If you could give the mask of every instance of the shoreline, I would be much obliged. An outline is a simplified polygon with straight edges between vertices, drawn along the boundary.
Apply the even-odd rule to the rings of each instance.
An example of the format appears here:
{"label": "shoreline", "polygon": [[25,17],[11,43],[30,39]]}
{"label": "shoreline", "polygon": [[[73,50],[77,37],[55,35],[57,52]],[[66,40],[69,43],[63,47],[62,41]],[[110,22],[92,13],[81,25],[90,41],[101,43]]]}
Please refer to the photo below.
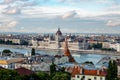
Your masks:
{"label": "shoreline", "polygon": [[[77,54],[81,53],[90,54],[96,54],[107,55],[120,56],[120,52],[104,51],[100,50],[72,50],[74,49],[70,50],[71,53],[76,52],[80,52]],[[26,49],[35,48],[37,50],[53,50],[58,51],[59,50],[63,51],[63,49],[57,49],[45,48],[41,48],[29,46],[19,45],[6,45],[0,44],[0,47],[7,47],[16,48],[20,49],[18,48],[22,49]]]}

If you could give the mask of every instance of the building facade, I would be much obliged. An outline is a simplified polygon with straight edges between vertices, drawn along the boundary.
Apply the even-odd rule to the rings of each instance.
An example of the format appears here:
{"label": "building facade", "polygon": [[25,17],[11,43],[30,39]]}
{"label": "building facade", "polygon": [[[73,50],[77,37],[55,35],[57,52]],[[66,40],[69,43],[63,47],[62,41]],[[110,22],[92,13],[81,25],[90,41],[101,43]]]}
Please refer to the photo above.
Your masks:
{"label": "building facade", "polygon": [[81,42],[78,38],[74,38],[70,35],[63,35],[61,31],[60,32],[60,28],[58,28],[58,30],[54,36],[53,35],[51,36],[52,35],[44,36],[43,40],[39,41],[35,40],[32,39],[32,47],[42,48],[55,49],[64,49],[64,44],[66,36],[68,39],[68,45],[70,46],[68,46],[70,50],[76,50],[87,49],[89,45],[89,42],[88,44],[84,38]]}

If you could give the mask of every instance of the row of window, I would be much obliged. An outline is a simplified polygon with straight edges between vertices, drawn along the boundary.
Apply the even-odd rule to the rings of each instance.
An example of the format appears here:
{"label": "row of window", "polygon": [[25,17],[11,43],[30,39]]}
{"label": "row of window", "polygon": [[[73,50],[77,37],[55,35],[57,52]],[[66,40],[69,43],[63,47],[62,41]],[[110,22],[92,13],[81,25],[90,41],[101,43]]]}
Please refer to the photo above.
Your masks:
{"label": "row of window", "polygon": [[[85,79],[85,76],[82,76],[81,79]],[[77,75],[77,78],[80,78],[80,75]],[[97,77],[94,77],[94,80],[97,80]],[[103,80],[102,76],[101,78],[100,76],[100,80]],[[89,79],[87,80],[91,80],[93,79]]]}

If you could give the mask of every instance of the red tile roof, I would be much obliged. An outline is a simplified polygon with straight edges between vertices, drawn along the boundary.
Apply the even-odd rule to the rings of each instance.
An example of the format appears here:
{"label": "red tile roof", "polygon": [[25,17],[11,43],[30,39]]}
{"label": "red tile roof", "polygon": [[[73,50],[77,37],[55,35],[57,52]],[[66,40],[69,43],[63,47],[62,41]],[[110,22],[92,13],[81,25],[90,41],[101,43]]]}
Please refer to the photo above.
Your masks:
{"label": "red tile roof", "polygon": [[[84,69],[79,66],[76,66],[72,67],[66,68],[66,71],[70,72],[73,78],[74,77],[76,76],[74,75],[81,74],[87,75],[100,76],[106,76],[107,73],[106,70],[92,70]],[[82,71],[81,72],[81,70],[82,70]]]}
{"label": "red tile roof", "polygon": [[75,77],[76,74],[80,74],[80,67],[79,66],[75,66],[72,71],[72,77]]}
{"label": "red tile roof", "polygon": [[30,70],[22,67],[21,68],[15,69],[21,76],[28,75],[34,74],[32,73],[34,72]]}
{"label": "red tile roof", "polygon": [[83,73],[86,75],[97,75],[97,70],[90,70],[84,69]]}

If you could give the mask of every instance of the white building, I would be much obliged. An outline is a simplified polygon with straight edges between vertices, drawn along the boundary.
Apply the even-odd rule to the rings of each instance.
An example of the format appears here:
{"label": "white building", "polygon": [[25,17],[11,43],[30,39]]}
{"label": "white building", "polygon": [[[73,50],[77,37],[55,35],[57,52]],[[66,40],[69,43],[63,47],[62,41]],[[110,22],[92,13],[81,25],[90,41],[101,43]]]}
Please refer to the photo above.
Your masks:
{"label": "white building", "polygon": [[94,69],[93,70],[89,69],[84,69],[77,65],[77,66],[65,68],[67,69],[65,70],[71,73],[71,80],[105,80],[106,74],[106,72],[104,70]]}
{"label": "white building", "polygon": [[[65,37],[63,36],[61,30],[60,32],[60,28],[58,28],[58,30],[55,35],[54,38],[56,39],[51,39],[51,36],[49,35],[46,37],[43,38],[45,39],[41,41],[33,40],[32,41],[32,46],[35,47],[41,48],[54,49],[63,49],[64,47],[64,41]],[[90,44],[86,42],[84,38],[83,42],[79,42],[78,40],[74,41],[71,37],[70,35],[66,37],[68,37],[68,42],[69,46],[68,46],[70,50],[74,50],[87,49],[89,45]]]}
{"label": "white building", "polygon": [[33,64],[27,63],[15,63],[15,69],[22,67],[23,67],[30,70],[35,71],[49,71],[50,70],[49,65],[50,67],[50,63],[47,63],[44,62],[40,63],[31,63]]}
{"label": "white building", "polygon": [[117,66],[118,70],[118,75],[120,78],[120,65]]}
{"label": "white building", "polygon": [[114,43],[108,42],[104,42],[102,46],[102,48],[109,48],[114,49],[118,52],[120,52],[120,43]]}

